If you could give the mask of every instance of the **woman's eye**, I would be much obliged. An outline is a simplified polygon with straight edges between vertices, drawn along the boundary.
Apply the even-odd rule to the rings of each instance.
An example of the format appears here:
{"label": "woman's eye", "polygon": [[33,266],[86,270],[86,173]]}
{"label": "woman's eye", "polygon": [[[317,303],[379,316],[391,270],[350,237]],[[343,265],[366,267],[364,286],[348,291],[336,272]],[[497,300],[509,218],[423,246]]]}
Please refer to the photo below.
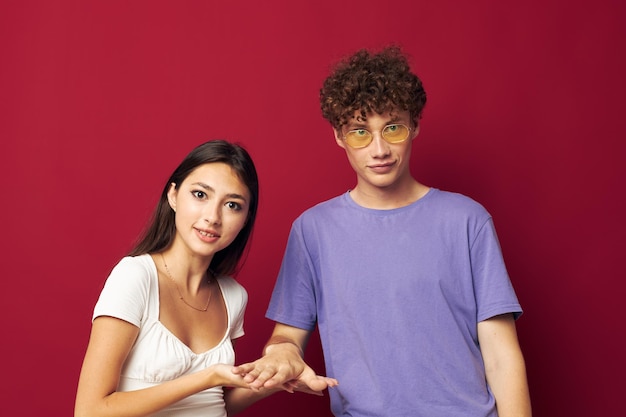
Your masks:
{"label": "woman's eye", "polygon": [[206,193],[198,190],[199,191],[193,191],[192,193],[196,198],[201,199],[202,199],[206,197]]}
{"label": "woman's eye", "polygon": [[228,208],[233,210],[238,211],[242,209],[242,208],[241,204],[234,202],[227,202],[226,205]]}

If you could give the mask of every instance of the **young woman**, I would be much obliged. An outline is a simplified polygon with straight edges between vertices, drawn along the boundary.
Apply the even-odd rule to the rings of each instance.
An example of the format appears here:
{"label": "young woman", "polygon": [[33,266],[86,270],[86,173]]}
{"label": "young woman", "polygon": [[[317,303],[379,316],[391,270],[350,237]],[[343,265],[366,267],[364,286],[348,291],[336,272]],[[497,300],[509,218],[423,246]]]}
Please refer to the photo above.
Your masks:
{"label": "young woman", "polygon": [[[246,290],[231,277],[245,249],[254,225],[258,202],[258,180],[253,161],[243,148],[225,141],[218,140],[205,143],[192,150],[167,181],[149,227],[134,249],[116,265],[107,280],[94,310],[92,330],[79,381],[74,416],[225,416],[239,411],[270,392],[259,393],[248,390],[240,377],[230,372],[234,359],[234,340],[243,335],[243,320],[247,297]],[[223,390],[222,386],[239,387]]]}

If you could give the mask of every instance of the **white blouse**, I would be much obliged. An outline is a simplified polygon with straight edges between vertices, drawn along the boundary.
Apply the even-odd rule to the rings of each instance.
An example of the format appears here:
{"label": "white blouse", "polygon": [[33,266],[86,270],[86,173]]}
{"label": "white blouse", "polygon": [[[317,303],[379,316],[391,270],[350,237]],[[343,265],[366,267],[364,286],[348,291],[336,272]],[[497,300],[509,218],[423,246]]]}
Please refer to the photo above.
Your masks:
{"label": "white blouse", "polygon": [[[109,316],[121,319],[139,327],[139,334],[122,369],[118,391],[130,391],[150,387],[186,374],[194,373],[216,363],[234,364],[235,356],[231,340],[243,336],[244,313],[248,298],[246,290],[231,277],[222,276],[217,279],[227,309],[228,321],[227,330],[219,344],[206,352],[196,354],[165,327],[159,320],[159,290],[157,269],[150,255],[146,254],[135,257],[125,257],[114,267],[105,284],[94,310],[93,319],[102,316]],[[200,415],[210,417],[226,417],[222,387],[214,387],[186,398],[153,415],[160,417],[192,417]]]}

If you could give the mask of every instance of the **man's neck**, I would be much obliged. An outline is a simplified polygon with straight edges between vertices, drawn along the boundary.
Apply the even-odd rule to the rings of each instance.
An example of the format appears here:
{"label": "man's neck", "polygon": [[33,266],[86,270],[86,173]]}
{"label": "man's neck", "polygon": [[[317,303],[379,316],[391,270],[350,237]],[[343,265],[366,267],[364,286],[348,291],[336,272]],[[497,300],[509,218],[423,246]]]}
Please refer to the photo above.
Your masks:
{"label": "man's neck", "polygon": [[403,207],[411,204],[418,200],[428,193],[430,188],[420,183],[413,179],[406,184],[393,187],[365,187],[358,185],[350,192],[351,198],[359,205],[367,208],[385,210]]}

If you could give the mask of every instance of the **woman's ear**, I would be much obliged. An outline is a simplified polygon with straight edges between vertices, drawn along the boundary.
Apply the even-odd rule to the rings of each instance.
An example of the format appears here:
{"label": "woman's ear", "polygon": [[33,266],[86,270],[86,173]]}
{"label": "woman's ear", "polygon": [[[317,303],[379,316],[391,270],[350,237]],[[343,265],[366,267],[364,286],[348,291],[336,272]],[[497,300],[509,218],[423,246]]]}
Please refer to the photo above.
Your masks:
{"label": "woman's ear", "polygon": [[176,212],[176,202],[177,192],[176,185],[175,183],[171,183],[167,194],[168,202],[173,211]]}

